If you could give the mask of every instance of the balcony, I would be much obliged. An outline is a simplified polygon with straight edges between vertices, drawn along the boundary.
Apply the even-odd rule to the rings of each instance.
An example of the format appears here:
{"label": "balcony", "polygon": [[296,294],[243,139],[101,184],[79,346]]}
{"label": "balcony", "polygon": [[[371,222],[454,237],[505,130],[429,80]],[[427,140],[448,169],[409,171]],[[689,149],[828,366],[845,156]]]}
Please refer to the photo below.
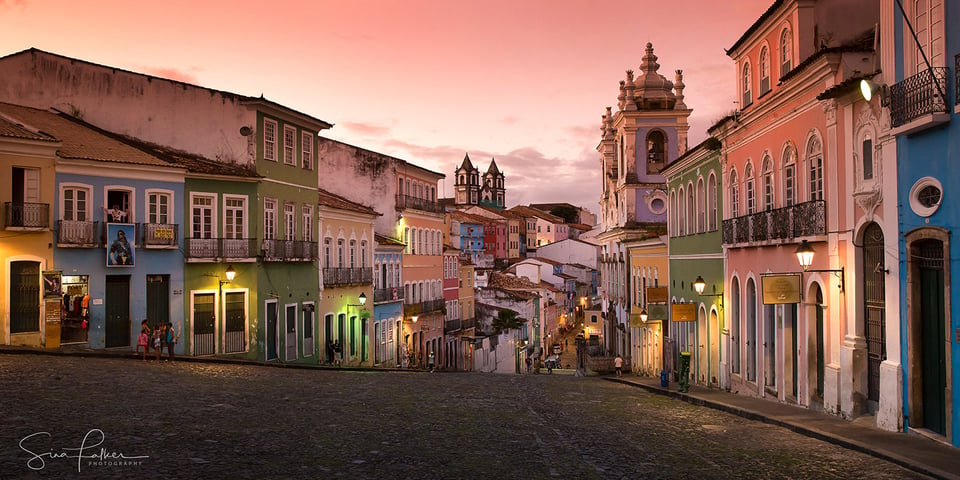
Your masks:
{"label": "balcony", "polygon": [[242,259],[255,258],[258,253],[256,239],[250,238],[186,238],[184,251],[185,257],[189,259],[215,261],[219,259]]}
{"label": "balcony", "polygon": [[465,331],[471,329],[476,328],[476,319],[472,317],[465,319],[461,319],[461,330]]}
{"label": "balcony", "polygon": [[404,195],[396,195],[396,208],[401,210],[406,209],[414,209],[436,213],[443,213],[443,208],[438,202],[430,200]]}
{"label": "balcony", "polygon": [[49,222],[49,204],[41,203],[7,202],[4,205],[4,227],[7,229],[26,230],[33,229],[48,229],[50,225]]}
{"label": "balcony", "polygon": [[95,248],[100,246],[101,228],[100,222],[61,220],[57,222],[56,235],[56,242],[58,247],[73,248]]}
{"label": "balcony", "polygon": [[404,297],[403,289],[399,288],[381,288],[374,290],[374,303],[381,303],[402,300]]}
{"label": "balcony", "polygon": [[[922,71],[891,86],[889,90],[891,126],[895,129],[894,134],[906,134],[933,125],[949,121],[946,99],[948,69],[944,67],[936,67],[931,69]],[[917,126],[906,126],[912,122],[920,122]],[[907,127],[898,131],[898,127]]]}
{"label": "balcony", "polygon": [[955,67],[954,71],[955,83],[955,105],[960,108],[960,75],[957,73],[960,72],[960,54],[955,55]]}
{"label": "balcony", "polygon": [[143,225],[141,242],[140,244],[146,248],[176,248],[178,245],[178,224],[155,224],[149,223]]}
{"label": "balcony", "polygon": [[263,242],[262,246],[264,261],[301,261],[308,262],[317,260],[318,256],[318,244],[315,242],[288,240],[282,240],[270,239]]}
{"label": "balcony", "polygon": [[822,235],[826,234],[825,203],[822,199],[791,206],[724,220],[722,226],[723,245],[728,245],[789,240],[796,238],[817,235]]}
{"label": "balcony", "polygon": [[461,319],[449,319],[444,321],[444,333],[446,334],[456,332],[462,330],[462,323]]}
{"label": "balcony", "polygon": [[372,284],[373,271],[372,268],[351,268],[345,267],[343,268],[323,268],[323,283],[325,287],[337,286],[360,285],[365,285]]}
{"label": "balcony", "polygon": [[441,299],[439,300],[429,300],[418,303],[404,304],[404,316],[406,317],[425,314],[434,312],[443,311],[445,310],[445,301]]}

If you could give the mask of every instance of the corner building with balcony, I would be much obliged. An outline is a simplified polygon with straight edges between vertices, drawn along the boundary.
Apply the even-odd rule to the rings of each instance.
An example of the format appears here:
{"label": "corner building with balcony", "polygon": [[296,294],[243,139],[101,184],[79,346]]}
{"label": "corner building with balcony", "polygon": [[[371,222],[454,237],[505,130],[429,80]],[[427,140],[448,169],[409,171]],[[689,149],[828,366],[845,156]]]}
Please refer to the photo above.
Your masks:
{"label": "corner building with balcony", "polygon": [[[891,261],[882,252],[893,251],[884,240],[895,235],[891,222],[896,216],[895,203],[878,201],[885,186],[874,180],[862,181],[863,158],[886,158],[877,112],[857,99],[854,85],[867,73],[876,70],[874,44],[879,9],[873,1],[776,1],[727,51],[736,66],[738,111],[715,124],[709,131],[722,142],[721,155],[724,215],[722,239],[727,261],[725,271],[725,318],[730,331],[729,362],[730,388],[735,392],[826,411],[849,419],[872,412],[879,427],[896,430],[899,399],[895,364],[881,370],[884,357],[896,357],[899,348],[883,327],[883,317],[896,317],[896,290],[885,287],[877,266]],[[812,265],[801,267],[797,253],[801,248],[813,250]]]}
{"label": "corner building with balcony", "polygon": [[888,201],[898,201],[900,206],[898,249],[901,261],[886,263],[888,284],[898,280],[902,302],[897,316],[888,316],[887,331],[898,331],[897,345],[903,349],[889,351],[881,369],[882,373],[894,365],[903,364],[898,379],[902,379],[903,427],[960,447],[960,400],[956,394],[960,383],[960,298],[951,283],[952,268],[960,257],[960,243],[952,238],[960,225],[960,203],[951,195],[960,190],[957,166],[960,161],[960,27],[960,3],[947,1],[903,2],[884,0],[880,2],[881,73],[871,80],[882,88],[870,106],[889,114],[889,133],[896,145],[896,168],[884,182],[895,183]]}
{"label": "corner building with balcony", "polygon": [[[245,96],[87,62],[33,49],[29,49],[0,58],[0,101],[12,101],[42,109],[57,107],[111,132],[221,163],[254,170],[258,176],[255,192],[241,205],[237,197],[194,190],[183,205],[188,213],[184,226],[186,255],[196,258],[194,246],[204,252],[202,260],[211,264],[205,275],[220,295],[221,280],[234,254],[246,253],[246,260],[257,265],[251,272],[258,294],[255,303],[252,294],[234,299],[232,308],[225,300],[210,306],[210,287],[201,286],[201,290],[181,291],[172,298],[182,298],[182,306],[171,301],[171,315],[185,317],[180,339],[190,335],[191,355],[223,354],[210,331],[210,317],[223,318],[226,310],[241,311],[251,334],[238,356],[265,361],[312,362],[299,336],[301,313],[316,301],[318,291],[316,226],[317,176],[317,133],[333,125],[261,97]],[[198,303],[207,319],[204,325],[194,324]],[[224,332],[227,322],[214,321],[214,331]],[[224,248],[211,258],[209,248]],[[115,203],[107,191],[107,205]],[[229,215],[243,211],[244,218]],[[212,352],[209,347],[211,335],[214,339]],[[249,238],[255,242],[250,253]],[[113,197],[123,196],[122,188]],[[234,247],[248,252],[233,252]]]}

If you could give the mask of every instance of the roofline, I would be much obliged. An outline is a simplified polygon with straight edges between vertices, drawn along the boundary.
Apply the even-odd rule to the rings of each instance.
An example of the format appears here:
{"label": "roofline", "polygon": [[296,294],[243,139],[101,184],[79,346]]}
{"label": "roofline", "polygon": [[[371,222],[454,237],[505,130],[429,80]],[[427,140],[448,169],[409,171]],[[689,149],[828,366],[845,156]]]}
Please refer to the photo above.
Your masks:
{"label": "roofline", "polygon": [[730,48],[724,50],[728,57],[735,50],[739,48],[742,44],[746,42],[747,38],[760,28],[761,25],[770,17],[771,17],[778,7],[785,3],[785,0],[775,0],[773,4],[752,24]]}

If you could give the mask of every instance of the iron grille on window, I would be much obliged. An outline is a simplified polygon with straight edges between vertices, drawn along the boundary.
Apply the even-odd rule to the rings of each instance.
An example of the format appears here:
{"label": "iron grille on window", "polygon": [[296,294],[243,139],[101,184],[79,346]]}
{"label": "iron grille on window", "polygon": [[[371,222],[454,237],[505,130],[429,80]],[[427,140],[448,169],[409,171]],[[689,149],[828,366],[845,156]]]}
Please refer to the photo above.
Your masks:
{"label": "iron grille on window", "polygon": [[898,127],[926,115],[937,113],[947,113],[946,99],[942,93],[946,93],[948,69],[944,67],[934,67],[934,68],[922,71],[895,84],[890,87],[890,105],[891,123],[893,127]]}

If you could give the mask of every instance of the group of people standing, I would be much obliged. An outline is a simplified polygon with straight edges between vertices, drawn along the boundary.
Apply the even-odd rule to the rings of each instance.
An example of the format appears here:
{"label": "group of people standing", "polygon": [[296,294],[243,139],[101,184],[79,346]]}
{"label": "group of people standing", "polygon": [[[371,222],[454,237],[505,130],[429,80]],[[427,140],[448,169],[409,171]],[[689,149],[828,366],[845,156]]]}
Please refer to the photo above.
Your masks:
{"label": "group of people standing", "polygon": [[333,359],[332,360],[333,365],[339,367],[342,363],[342,347],[338,339],[333,341],[328,341],[327,346],[327,358]]}
{"label": "group of people standing", "polygon": [[159,360],[165,347],[168,351],[169,359],[173,360],[175,358],[174,347],[179,337],[174,328],[172,322],[161,323],[156,324],[152,330],[147,320],[143,320],[141,324],[141,332],[138,337],[138,344],[137,348],[138,352],[142,349],[142,357],[144,361],[151,347],[155,350],[155,358]]}

